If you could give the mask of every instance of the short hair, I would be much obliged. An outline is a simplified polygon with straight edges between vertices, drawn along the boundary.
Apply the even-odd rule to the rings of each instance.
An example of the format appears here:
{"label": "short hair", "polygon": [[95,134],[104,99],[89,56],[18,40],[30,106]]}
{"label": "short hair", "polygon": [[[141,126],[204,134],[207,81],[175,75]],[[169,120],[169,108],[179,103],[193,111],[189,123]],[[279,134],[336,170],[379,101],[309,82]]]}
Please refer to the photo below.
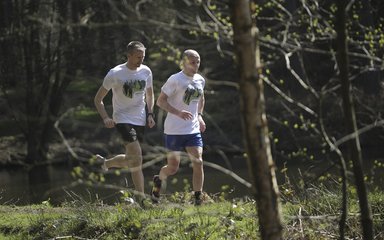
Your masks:
{"label": "short hair", "polygon": [[195,50],[192,49],[189,49],[185,50],[182,54],[181,59],[179,63],[180,70],[181,69],[185,68],[184,67],[185,61],[191,57],[198,57],[200,60],[200,56],[199,53]]}
{"label": "short hair", "polygon": [[200,58],[200,56],[196,50],[190,49],[188,49],[184,51],[182,55],[182,61],[186,60],[184,59],[187,58],[192,57],[196,57]]}
{"label": "short hair", "polygon": [[132,41],[127,44],[126,49],[127,53],[130,54],[135,50],[139,50],[144,51],[147,49],[145,47],[141,42],[137,41]]}

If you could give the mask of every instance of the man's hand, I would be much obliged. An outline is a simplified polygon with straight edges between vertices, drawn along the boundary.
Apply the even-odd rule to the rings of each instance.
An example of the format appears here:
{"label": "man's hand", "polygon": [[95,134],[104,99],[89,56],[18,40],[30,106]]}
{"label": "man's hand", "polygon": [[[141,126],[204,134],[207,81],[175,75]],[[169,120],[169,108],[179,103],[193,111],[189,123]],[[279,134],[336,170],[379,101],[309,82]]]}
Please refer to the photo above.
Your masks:
{"label": "man's hand", "polygon": [[193,115],[192,113],[188,111],[183,110],[181,111],[176,115],[178,116],[184,120],[189,120],[193,119]]}
{"label": "man's hand", "polygon": [[154,127],[156,123],[155,122],[152,115],[148,115],[147,120],[147,124],[149,128],[150,128]]}
{"label": "man's hand", "polygon": [[103,121],[106,127],[108,128],[112,128],[116,125],[115,124],[114,120],[108,117],[103,120]]}

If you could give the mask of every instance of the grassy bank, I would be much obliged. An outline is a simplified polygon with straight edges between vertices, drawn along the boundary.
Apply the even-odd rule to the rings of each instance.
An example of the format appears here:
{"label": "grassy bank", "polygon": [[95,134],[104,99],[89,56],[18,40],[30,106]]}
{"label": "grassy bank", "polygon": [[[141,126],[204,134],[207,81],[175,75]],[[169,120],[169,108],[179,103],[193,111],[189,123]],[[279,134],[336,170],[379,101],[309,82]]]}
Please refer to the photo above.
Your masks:
{"label": "grassy bank", "polygon": [[[59,207],[53,207],[47,202],[38,205],[24,206],[12,206],[6,205],[0,206],[0,239],[179,239],[259,239],[256,205],[253,199],[227,201],[221,196],[210,197],[202,206],[196,207],[189,203],[186,196],[190,193],[176,193],[170,196],[159,205],[154,206],[148,202],[143,208],[136,203],[129,201],[122,201],[113,205],[105,205],[101,202],[88,203],[81,200],[66,203]],[[282,211],[284,230],[284,239],[337,239],[339,212],[341,197],[340,193],[317,189],[309,189],[307,194],[300,197],[292,196],[283,196]],[[375,239],[384,239],[384,193],[377,191],[369,196],[373,214],[375,230]],[[356,198],[351,192],[346,231],[346,239],[361,239],[358,209]]]}

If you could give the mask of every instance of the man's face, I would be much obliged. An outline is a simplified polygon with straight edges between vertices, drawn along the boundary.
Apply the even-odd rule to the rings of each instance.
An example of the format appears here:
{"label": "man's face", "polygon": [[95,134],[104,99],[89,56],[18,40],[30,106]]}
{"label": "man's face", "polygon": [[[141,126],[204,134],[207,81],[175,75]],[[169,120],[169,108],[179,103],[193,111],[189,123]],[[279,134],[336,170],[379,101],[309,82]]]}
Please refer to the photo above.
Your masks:
{"label": "man's face", "polygon": [[130,54],[128,54],[128,58],[129,64],[133,66],[138,67],[142,64],[145,56],[145,51],[141,50],[135,50]]}
{"label": "man's face", "polygon": [[195,74],[198,70],[200,65],[200,57],[196,56],[190,56],[185,59],[185,64],[184,66],[188,72]]}

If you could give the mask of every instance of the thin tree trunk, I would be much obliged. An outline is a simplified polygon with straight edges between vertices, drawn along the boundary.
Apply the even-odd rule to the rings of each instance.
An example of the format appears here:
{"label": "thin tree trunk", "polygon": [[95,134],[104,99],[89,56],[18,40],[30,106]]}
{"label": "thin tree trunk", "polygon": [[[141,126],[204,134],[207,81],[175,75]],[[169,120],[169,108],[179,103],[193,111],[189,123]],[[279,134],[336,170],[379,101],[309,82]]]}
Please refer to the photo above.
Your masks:
{"label": "thin tree trunk", "polygon": [[338,9],[336,17],[336,25],[338,49],[337,54],[337,60],[340,73],[340,78],[342,89],[343,106],[347,133],[356,133],[356,134],[348,143],[348,147],[353,165],[353,169],[358,195],[361,214],[361,219],[363,231],[363,239],[368,240],[373,239],[373,225],[372,216],[368,200],[362,165],[362,157],[359,139],[357,134],[357,129],[355,113],[353,99],[351,93],[351,85],[348,77],[349,73],[348,66],[349,68],[346,22],[347,14],[346,16],[348,0],[338,0]]}
{"label": "thin tree trunk", "polygon": [[233,30],[234,30],[234,42],[236,50],[238,68],[240,79],[240,84],[242,115],[244,127],[245,141],[248,157],[247,156],[248,163],[251,173],[257,205],[261,237],[266,240],[282,239],[282,227],[280,217],[280,211],[279,192],[275,175],[275,166],[272,158],[268,133],[263,87],[263,81],[259,71],[261,69],[260,58],[257,39],[258,39],[256,24],[252,22],[249,1],[245,0],[236,0],[231,2]]}
{"label": "thin tree trunk", "polygon": [[325,127],[323,121],[324,117],[323,112],[323,96],[321,95],[320,99],[320,103],[319,120],[321,131],[324,139],[327,143],[330,148],[336,153],[339,160],[340,169],[340,173],[342,180],[342,195],[341,214],[339,222],[339,231],[340,235],[338,239],[343,240],[345,239],[345,230],[347,215],[348,204],[347,197],[348,199],[347,186],[347,169],[346,162],[342,153],[338,147],[334,145],[328,136],[326,132]]}

